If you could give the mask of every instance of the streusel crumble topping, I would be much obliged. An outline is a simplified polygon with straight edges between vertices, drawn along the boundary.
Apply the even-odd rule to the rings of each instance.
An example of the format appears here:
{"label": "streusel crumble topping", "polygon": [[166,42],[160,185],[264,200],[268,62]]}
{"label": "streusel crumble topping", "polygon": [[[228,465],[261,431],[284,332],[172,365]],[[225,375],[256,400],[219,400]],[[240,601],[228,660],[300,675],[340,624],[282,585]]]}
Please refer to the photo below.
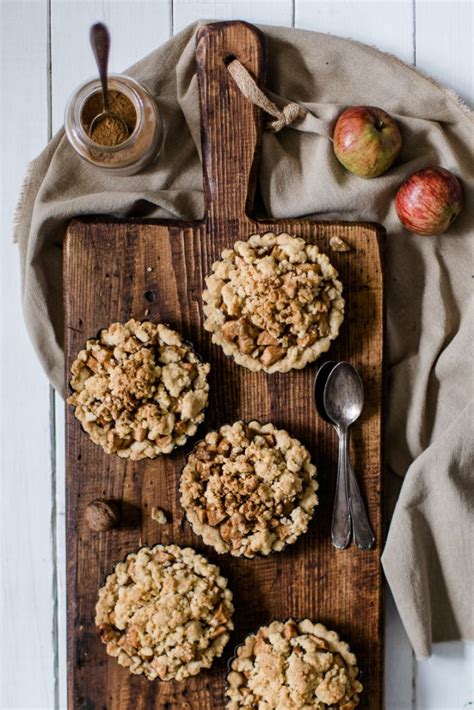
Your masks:
{"label": "streusel crumble topping", "polygon": [[232,660],[227,678],[227,710],[256,710],[261,707],[267,710],[323,710],[327,708],[334,710],[353,710],[359,703],[359,694],[362,690],[362,685],[357,679],[359,674],[355,655],[351,653],[348,645],[340,640],[338,634],[319,623],[314,623],[307,619],[298,623],[291,619],[286,622],[273,621],[268,627],[261,627],[255,635],[250,635],[238,649],[236,657]]}
{"label": "streusel crumble topping", "polygon": [[224,425],[217,431],[209,433],[193,450],[183,471],[180,484],[181,502],[195,533],[201,535],[205,543],[211,545],[220,553],[230,553],[235,556],[254,557],[257,553],[266,555],[273,551],[281,550],[305,532],[318,501],[316,493],[318,486],[315,476],[316,468],[311,462],[308,450],[284,430],[276,429],[271,423],[263,425],[255,421],[247,423],[239,421],[231,425]]}
{"label": "streusel crumble topping", "polygon": [[197,426],[204,418],[204,412],[208,399],[208,381],[209,365],[202,363],[190,345],[184,341],[181,335],[167,326],[146,321],[142,323],[132,319],[125,323],[115,323],[100,332],[98,338],[89,340],[72,365],[71,370],[73,376],[70,383],[73,393],[67,401],[75,407],[75,415],[94,443],[101,445],[107,453],[116,453],[121,457],[137,460],[171,452],[175,446],[184,444],[188,437],[196,434]]}
{"label": "streusel crumble topping", "polygon": [[222,346],[225,353],[234,357],[235,361],[251,370],[263,370],[270,373],[302,368],[329,348],[331,342],[338,334],[344,312],[344,301],[341,295],[342,287],[336,271],[325,254],[321,253],[316,245],[287,234],[252,235],[247,241],[237,241],[231,249],[223,250],[221,260],[213,264],[211,273],[206,279],[206,289],[203,294],[205,320],[204,327],[211,332],[213,342]]}
{"label": "streusel crumble topping", "polygon": [[227,580],[221,576],[218,568],[192,549],[158,544],[152,548],[143,547],[135,554],[129,554],[124,562],[119,563],[100,590],[96,610],[96,623],[108,654],[117,658],[119,664],[128,668],[134,674],[143,674],[149,679],[182,680],[210,667],[215,657],[221,656],[233,626],[231,619],[233,611],[232,594],[227,588]]}

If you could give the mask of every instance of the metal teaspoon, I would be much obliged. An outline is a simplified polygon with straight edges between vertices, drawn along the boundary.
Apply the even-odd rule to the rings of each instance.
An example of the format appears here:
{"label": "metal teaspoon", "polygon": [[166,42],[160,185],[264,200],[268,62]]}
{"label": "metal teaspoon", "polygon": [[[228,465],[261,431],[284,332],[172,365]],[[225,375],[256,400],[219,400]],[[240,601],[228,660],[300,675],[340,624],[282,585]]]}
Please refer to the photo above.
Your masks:
{"label": "metal teaspoon", "polygon": [[323,393],[323,399],[324,411],[336,428],[339,438],[339,450],[338,477],[334,507],[332,533],[333,544],[337,547],[344,547],[348,545],[347,530],[351,517],[355,543],[360,548],[366,550],[371,549],[376,541],[368,519],[366,510],[348,453],[348,427],[359,417],[363,407],[364,399],[363,384],[357,371],[350,363],[341,362],[332,367],[327,377]]}
{"label": "metal teaspoon", "polygon": [[[349,503],[354,540],[361,549],[370,549],[375,541],[374,536],[369,523],[363,501],[354,471],[348,459],[349,468],[348,475]],[[338,431],[337,427],[329,417],[325,409],[323,398],[325,386],[330,373],[338,363],[337,361],[327,361],[320,366],[317,372],[314,383],[314,400],[318,414],[325,421],[333,426]]]}
{"label": "metal teaspoon", "polygon": [[[345,549],[349,544],[352,531],[352,519],[348,497],[348,487],[346,477],[346,470],[342,466],[342,462],[339,445],[339,455],[336,488],[331,529],[331,536],[333,545],[339,549]],[[339,364],[334,361],[328,361],[321,366],[318,371],[314,383],[314,398],[317,410],[320,416],[327,422],[334,426],[334,422],[329,418],[324,405],[324,394],[327,381],[331,372]],[[335,427],[337,432],[339,437],[339,428]]]}
{"label": "metal teaspoon", "polygon": [[96,126],[106,118],[110,118],[119,123],[125,132],[126,137],[129,135],[129,129],[127,124],[123,118],[116,113],[111,111],[109,106],[108,85],[108,62],[110,47],[110,35],[106,26],[102,23],[96,23],[91,27],[90,34],[90,40],[100,77],[102,91],[103,111],[93,118],[89,127],[89,136],[91,137]]}

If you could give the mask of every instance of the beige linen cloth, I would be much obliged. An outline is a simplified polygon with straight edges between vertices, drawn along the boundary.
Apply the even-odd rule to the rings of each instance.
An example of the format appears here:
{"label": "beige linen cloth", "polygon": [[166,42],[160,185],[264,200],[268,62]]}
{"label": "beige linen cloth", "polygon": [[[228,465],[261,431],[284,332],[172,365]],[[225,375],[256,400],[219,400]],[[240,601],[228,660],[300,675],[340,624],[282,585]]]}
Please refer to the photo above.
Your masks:
{"label": "beige linen cloth", "polygon": [[[308,115],[277,133],[264,132],[259,185],[268,214],[278,217],[312,216],[377,221],[387,227],[387,275],[389,387],[386,445],[388,467],[387,486],[405,476],[383,555],[384,570],[409,637],[419,659],[430,655],[432,641],[474,637],[472,527],[474,461],[472,427],[474,417],[472,355],[473,301],[471,297],[473,210],[472,114],[452,94],[399,61],[368,46],[324,34],[264,26],[268,42],[268,91],[279,107],[292,100],[307,108]],[[127,73],[143,82],[157,98],[166,124],[165,146],[157,163],[138,176],[115,178],[92,169],[73,152],[61,131],[32,165],[19,209],[16,236],[20,247],[25,318],[37,352],[55,388],[63,390],[62,244],[67,222],[75,216],[89,214],[197,219],[203,211],[198,94],[194,60],[195,24],[130,69]],[[382,177],[367,181],[351,175],[336,162],[329,137],[333,120],[346,105],[379,105],[396,117],[404,137],[403,149],[398,164]],[[393,201],[398,184],[413,171],[432,164],[442,165],[462,178],[467,206],[447,235],[423,239],[406,232],[397,220]]]}

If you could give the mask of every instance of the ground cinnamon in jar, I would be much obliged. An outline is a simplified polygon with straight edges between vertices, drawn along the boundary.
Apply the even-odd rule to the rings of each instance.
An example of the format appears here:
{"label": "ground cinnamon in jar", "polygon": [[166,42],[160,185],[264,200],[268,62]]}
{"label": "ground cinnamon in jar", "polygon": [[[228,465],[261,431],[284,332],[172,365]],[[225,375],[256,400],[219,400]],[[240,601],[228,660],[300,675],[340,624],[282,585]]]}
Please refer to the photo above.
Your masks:
{"label": "ground cinnamon in jar", "polygon": [[[159,154],[163,140],[163,124],[157,102],[144,86],[132,78],[125,75],[108,74],[110,109],[117,117],[102,118],[93,129],[93,136],[88,135],[94,118],[103,112],[103,106],[100,80],[94,79],[86,82],[77,88],[68,101],[65,114],[65,130],[68,141],[75,152],[86,162],[104,172],[118,176],[126,176],[135,174],[153,162]],[[122,118],[127,127],[127,131],[122,123]]]}
{"label": "ground cinnamon in jar", "polygon": [[[124,121],[128,128],[128,134],[125,130],[121,122],[111,116],[106,117],[97,123],[90,137],[97,145],[106,146],[114,146],[119,145],[124,142],[133,131],[135,127],[137,118],[135,109],[131,101],[121,92],[112,90],[108,92],[109,104],[109,110],[121,117]],[[88,135],[92,120],[103,111],[103,102],[101,92],[97,92],[88,99],[83,108],[81,116],[81,121],[85,131]]]}

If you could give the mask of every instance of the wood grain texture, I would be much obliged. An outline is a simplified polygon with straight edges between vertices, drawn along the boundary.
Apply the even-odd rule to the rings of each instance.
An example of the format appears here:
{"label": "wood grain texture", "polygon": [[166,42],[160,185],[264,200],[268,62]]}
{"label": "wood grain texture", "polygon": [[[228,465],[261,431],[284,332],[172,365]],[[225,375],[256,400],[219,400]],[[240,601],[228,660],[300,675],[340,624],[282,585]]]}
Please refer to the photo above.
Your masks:
{"label": "wood grain texture", "polygon": [[[68,229],[64,264],[67,371],[85,340],[113,321],[134,317],[166,322],[183,333],[212,366],[210,404],[203,431],[237,419],[258,418],[288,429],[308,446],[319,470],[320,504],[309,532],[286,551],[264,559],[240,560],[218,555],[192,534],[178,501],[179,474],[190,446],[158,460],[132,463],[107,455],[82,432],[71,411],[67,413],[68,671],[70,708],[200,708],[207,710],[222,708],[226,658],[249,631],[274,618],[312,617],[339,631],[357,653],[365,687],[363,707],[378,710],[382,705],[382,645],[380,552],[382,539],[381,488],[381,419],[384,309],[382,261],[383,229],[371,224],[316,223],[305,220],[255,221],[251,216],[261,119],[259,111],[246,102],[226,72],[225,59],[235,54],[260,81],[265,73],[261,34],[244,23],[224,23],[203,28],[198,37],[197,54],[202,113],[204,170],[207,210],[203,223],[75,221]],[[348,254],[330,254],[344,284],[347,316],[330,358],[347,359],[360,368],[366,390],[366,407],[352,438],[352,454],[378,543],[375,550],[366,553],[354,548],[337,552],[330,543],[330,524],[336,465],[336,437],[314,412],[312,402],[313,367],[283,375],[252,374],[226,358],[202,328],[201,299],[202,284],[214,259],[237,239],[269,230],[289,232],[315,242],[326,252],[331,235],[341,235],[353,248]],[[193,546],[219,565],[235,595],[235,628],[225,655],[212,669],[184,683],[151,683],[142,677],[132,676],[105,653],[93,623],[98,588],[119,560],[142,545],[159,542]],[[84,508],[96,496],[122,500],[126,523],[118,530],[103,535],[90,533],[84,522]],[[149,518],[152,504],[171,512],[172,524],[162,528]]]}

